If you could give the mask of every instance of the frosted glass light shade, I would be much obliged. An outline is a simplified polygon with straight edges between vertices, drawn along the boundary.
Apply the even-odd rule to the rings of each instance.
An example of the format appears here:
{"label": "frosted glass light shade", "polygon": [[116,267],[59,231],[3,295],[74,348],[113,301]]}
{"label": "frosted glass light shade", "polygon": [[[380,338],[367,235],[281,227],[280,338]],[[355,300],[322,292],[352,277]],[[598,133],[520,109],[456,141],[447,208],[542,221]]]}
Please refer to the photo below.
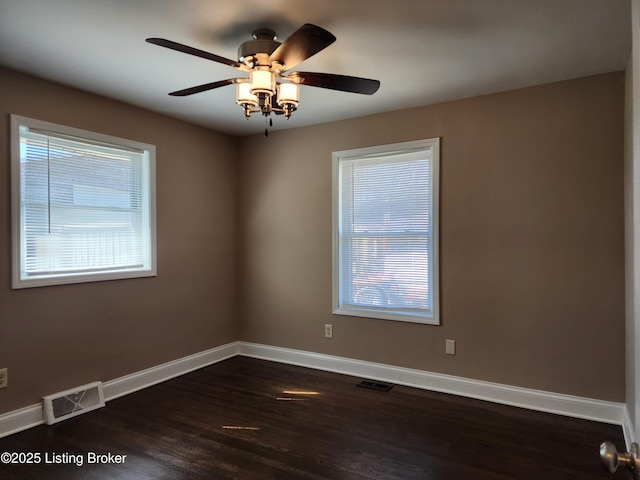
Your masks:
{"label": "frosted glass light shade", "polygon": [[251,93],[257,95],[261,93],[271,95],[275,94],[275,77],[273,73],[267,70],[255,70],[250,73],[250,77]]}
{"label": "frosted glass light shade", "polygon": [[250,105],[254,106],[258,105],[258,99],[255,95],[251,93],[251,85],[248,83],[238,83],[236,90],[236,103],[243,106]]}
{"label": "frosted glass light shade", "polygon": [[287,104],[297,107],[299,104],[299,87],[297,84],[289,83],[282,83],[278,85],[278,95],[277,102],[280,107]]}

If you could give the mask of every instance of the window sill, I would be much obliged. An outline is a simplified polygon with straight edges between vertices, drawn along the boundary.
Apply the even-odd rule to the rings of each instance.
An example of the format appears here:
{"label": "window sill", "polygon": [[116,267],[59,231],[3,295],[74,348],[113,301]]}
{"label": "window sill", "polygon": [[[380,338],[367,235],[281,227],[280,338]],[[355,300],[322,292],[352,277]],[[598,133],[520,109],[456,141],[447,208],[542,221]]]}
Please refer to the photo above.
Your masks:
{"label": "window sill", "polygon": [[440,325],[439,318],[435,315],[430,315],[422,313],[408,313],[403,311],[383,310],[371,308],[350,306],[337,307],[333,312],[333,314],[339,315],[363,317],[379,319],[431,325]]}
{"label": "window sill", "polygon": [[74,274],[63,274],[35,276],[24,278],[14,280],[12,287],[14,289],[73,284],[128,279],[149,277],[153,277],[157,275],[155,268],[145,268],[143,269],[123,269],[115,271],[98,273]]}

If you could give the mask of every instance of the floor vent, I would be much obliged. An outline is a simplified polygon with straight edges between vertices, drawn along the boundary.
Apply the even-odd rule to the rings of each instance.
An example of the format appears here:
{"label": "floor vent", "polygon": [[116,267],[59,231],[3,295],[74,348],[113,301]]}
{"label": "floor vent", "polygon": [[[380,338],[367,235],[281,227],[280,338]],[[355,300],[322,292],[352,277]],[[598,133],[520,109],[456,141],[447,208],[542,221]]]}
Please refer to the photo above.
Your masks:
{"label": "floor vent", "polygon": [[105,406],[102,382],[94,382],[89,384],[54,394],[43,397],[43,401],[44,417],[45,423],[50,425]]}
{"label": "floor vent", "polygon": [[390,384],[376,381],[368,380],[364,380],[357,384],[358,387],[370,389],[378,391],[387,392],[389,391],[394,387]]}

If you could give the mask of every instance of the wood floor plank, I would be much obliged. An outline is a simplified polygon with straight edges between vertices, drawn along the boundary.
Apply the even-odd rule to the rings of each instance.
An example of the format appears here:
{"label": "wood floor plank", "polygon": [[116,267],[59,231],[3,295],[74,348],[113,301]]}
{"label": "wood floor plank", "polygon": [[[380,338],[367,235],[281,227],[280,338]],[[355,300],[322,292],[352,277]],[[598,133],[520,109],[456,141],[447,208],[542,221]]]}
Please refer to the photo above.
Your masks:
{"label": "wood floor plank", "polygon": [[[236,357],[107,403],[106,407],[51,426],[40,426],[0,440],[0,452],[39,453],[43,460],[37,464],[0,464],[0,478],[10,480],[106,479],[147,480],[213,479],[408,480],[480,479],[493,480],[627,479],[626,471],[610,475],[599,466],[598,447],[603,440],[612,440],[619,450],[625,450],[621,427],[544,413],[396,385],[387,393],[355,387],[363,379],[244,357]],[[126,455],[123,463],[89,463],[92,454]],[[60,464],[46,462],[55,458],[71,461]]]}

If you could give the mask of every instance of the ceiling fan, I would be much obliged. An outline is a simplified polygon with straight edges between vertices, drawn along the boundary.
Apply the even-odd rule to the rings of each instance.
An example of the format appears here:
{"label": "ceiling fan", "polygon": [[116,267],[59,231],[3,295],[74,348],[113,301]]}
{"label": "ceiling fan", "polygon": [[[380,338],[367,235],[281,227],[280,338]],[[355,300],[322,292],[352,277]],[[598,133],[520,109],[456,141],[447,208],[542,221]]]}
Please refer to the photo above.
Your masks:
{"label": "ceiling fan", "polygon": [[372,95],[379,89],[380,81],[343,75],[299,71],[288,73],[291,69],[335,42],[336,37],[325,29],[311,24],[305,24],[281,43],[276,41],[277,37],[273,30],[266,28],[257,29],[253,33],[253,39],[241,44],[238,51],[238,61],[233,60],[162,38],[146,38],[147,42],[230,66],[250,75],[247,77],[232,78],[204,84],[168,93],[173,96],[186,96],[233,84],[236,84],[236,103],[242,107],[247,118],[253,113],[260,113],[268,117],[271,113],[284,114],[287,120],[299,105],[299,85],[304,85],[360,94]]}

